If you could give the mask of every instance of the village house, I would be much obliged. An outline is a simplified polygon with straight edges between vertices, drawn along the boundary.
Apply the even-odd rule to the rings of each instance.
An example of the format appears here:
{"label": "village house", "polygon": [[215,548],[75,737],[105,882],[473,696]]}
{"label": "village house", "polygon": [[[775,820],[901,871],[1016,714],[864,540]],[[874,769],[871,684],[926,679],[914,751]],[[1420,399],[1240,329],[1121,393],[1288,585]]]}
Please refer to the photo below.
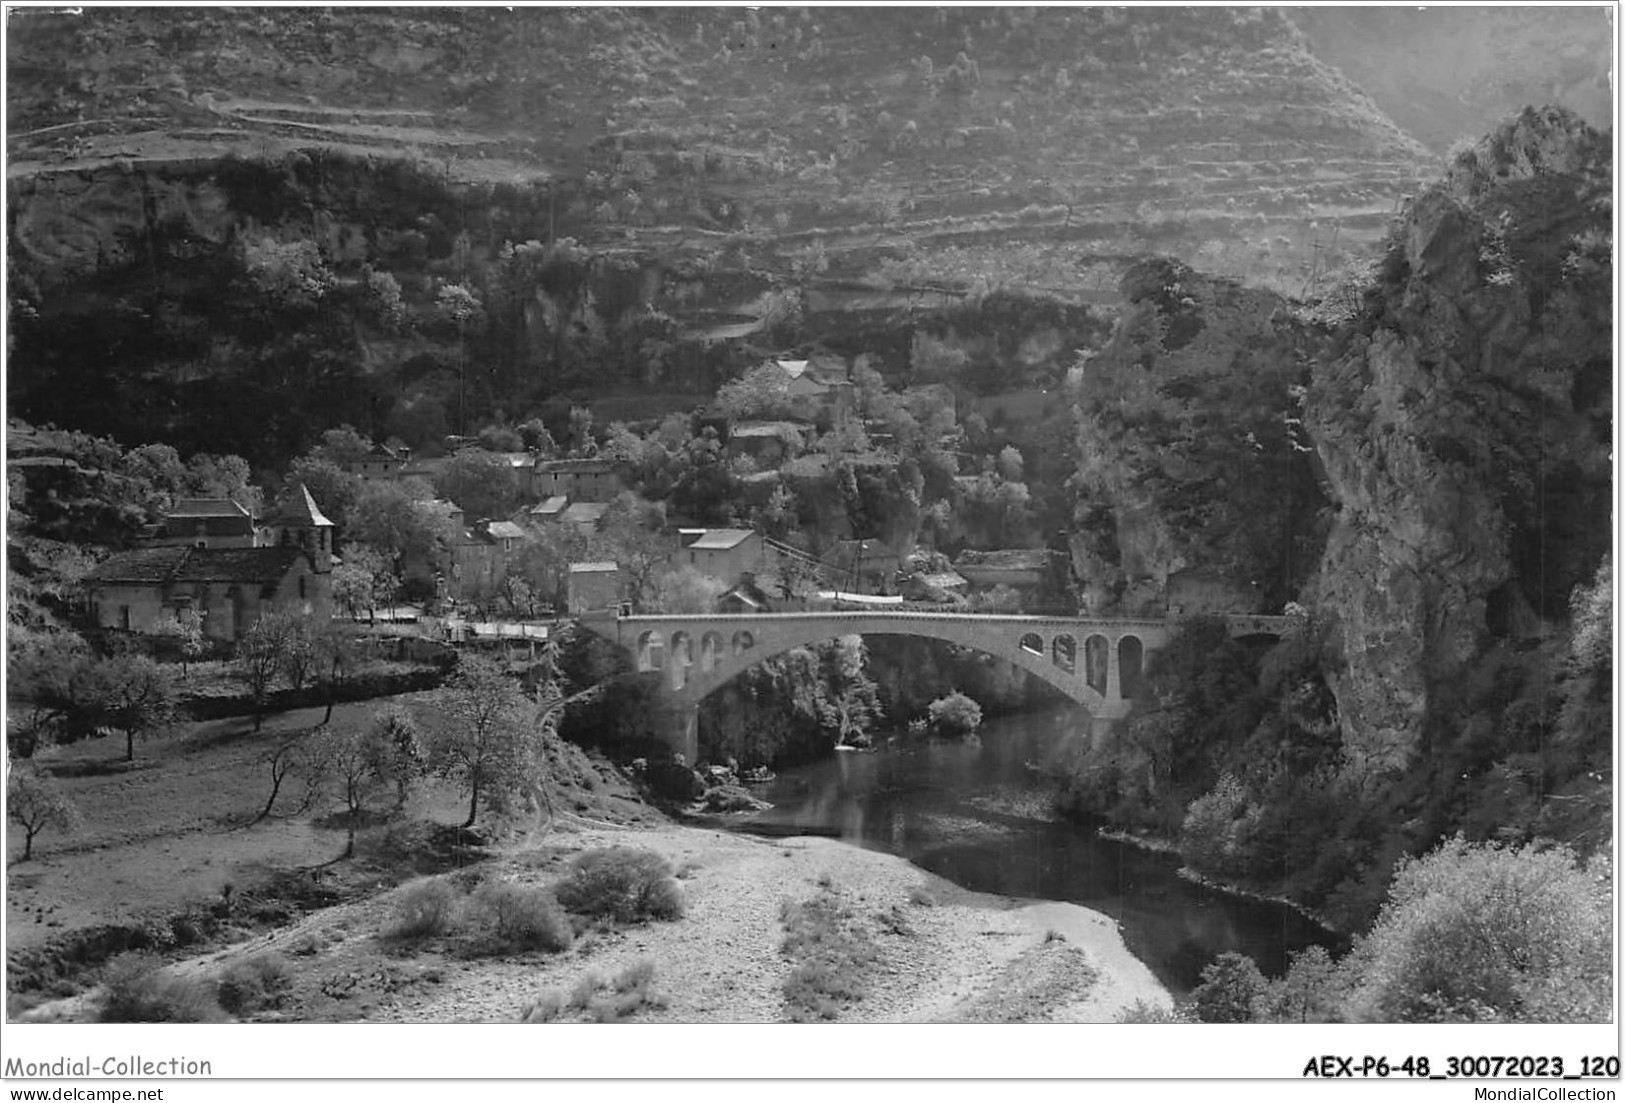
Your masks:
{"label": "village house", "polygon": [[409,465],[412,450],[403,446],[395,448],[383,443],[375,443],[363,457],[347,461],[344,465],[347,472],[369,481],[391,480],[403,477],[403,472]]}
{"label": "village house", "polygon": [[606,459],[590,458],[535,460],[530,490],[533,497],[544,498],[561,495],[573,502],[609,502],[625,488],[612,462]]}
{"label": "village house", "polygon": [[[1018,549],[966,550],[954,561],[953,568],[969,582],[973,591],[982,592],[1003,585],[1015,590],[1027,604],[1046,599],[1045,589],[1056,584],[1055,571],[1064,567],[1064,555],[1045,549]],[[1053,601],[1058,595],[1053,592],[1047,595]]]}
{"label": "village house", "polygon": [[760,463],[776,466],[799,455],[807,445],[811,428],[796,421],[740,421],[729,428],[727,446],[730,456],[748,455]]}
{"label": "village house", "polygon": [[679,529],[679,549],[671,561],[675,567],[688,566],[731,587],[744,575],[761,570],[765,560],[765,548],[760,533],[746,529]]}
{"label": "village house", "polygon": [[86,584],[95,619],[99,627],[141,634],[161,633],[174,621],[198,621],[205,638],[229,644],[240,638],[264,612],[275,609],[303,613],[324,624],[332,615],[332,524],[321,512],[303,485],[290,503],[268,520],[275,542],[273,546],[242,545],[226,546],[170,545],[142,548],[112,556],[87,573]]}
{"label": "village house", "polygon": [[826,420],[837,427],[844,426],[855,408],[855,389],[843,366],[804,360],[781,360],[771,362],[783,375],[794,416],[810,422]]}
{"label": "village house", "polygon": [[151,531],[143,535],[142,544],[151,547],[249,548],[267,545],[271,542],[271,534],[258,526],[248,510],[229,498],[179,498]]}

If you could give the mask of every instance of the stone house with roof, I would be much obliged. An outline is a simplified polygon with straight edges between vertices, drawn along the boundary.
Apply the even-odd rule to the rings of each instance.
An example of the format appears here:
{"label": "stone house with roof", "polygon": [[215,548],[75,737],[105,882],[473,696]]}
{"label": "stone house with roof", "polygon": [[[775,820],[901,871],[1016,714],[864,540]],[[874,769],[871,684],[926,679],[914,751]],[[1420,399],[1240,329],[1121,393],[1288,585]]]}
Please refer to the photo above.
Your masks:
{"label": "stone house with roof", "polygon": [[766,555],[765,546],[759,532],[746,529],[680,529],[679,534],[679,547],[671,561],[674,567],[691,566],[703,574],[721,581],[731,587],[744,575],[762,570]]}
{"label": "stone house with roof", "polygon": [[332,615],[332,525],[302,485],[292,501],[269,520],[276,542],[271,546],[218,546],[172,545],[141,548],[112,556],[87,573],[86,585],[97,625],[103,628],[140,634],[156,634],[170,619],[199,620],[205,639],[230,644],[242,636],[264,611],[283,610],[306,614],[324,624]]}
{"label": "stone house with roof", "polygon": [[176,500],[160,522],[143,535],[142,544],[151,547],[246,548],[262,546],[270,543],[270,534],[258,526],[248,510],[230,498],[182,498]]}

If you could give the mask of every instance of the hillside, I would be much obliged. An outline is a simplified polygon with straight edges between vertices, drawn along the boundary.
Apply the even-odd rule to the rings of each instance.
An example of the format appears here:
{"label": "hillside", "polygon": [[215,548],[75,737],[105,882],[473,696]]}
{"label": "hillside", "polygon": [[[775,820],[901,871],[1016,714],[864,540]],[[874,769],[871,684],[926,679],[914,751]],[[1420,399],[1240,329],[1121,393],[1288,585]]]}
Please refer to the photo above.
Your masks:
{"label": "hillside", "polygon": [[[871,350],[888,376],[908,372],[911,329],[969,310],[954,328],[1012,339],[978,313],[990,291],[1056,300],[1064,311],[1115,304],[1117,275],[1143,252],[1175,253],[1210,270],[1300,293],[1379,237],[1426,155],[1345,79],[1309,54],[1286,18],[1221,9],[943,9],[929,14],[897,9],[386,9],[283,12],[137,9],[23,13],[12,20],[8,186],[17,332],[12,370],[16,413],[135,439],[166,438],[193,449],[252,439],[267,403],[294,407],[251,459],[272,465],[303,446],[302,429],[346,421],[416,442],[500,410],[515,416],[550,398],[636,391],[688,406],[763,352],[821,341],[847,356]],[[1067,354],[1094,325],[1076,318],[1039,371],[1058,381]],[[187,425],[177,413],[201,401],[220,411],[210,430]],[[978,365],[990,379],[1017,365]]]}

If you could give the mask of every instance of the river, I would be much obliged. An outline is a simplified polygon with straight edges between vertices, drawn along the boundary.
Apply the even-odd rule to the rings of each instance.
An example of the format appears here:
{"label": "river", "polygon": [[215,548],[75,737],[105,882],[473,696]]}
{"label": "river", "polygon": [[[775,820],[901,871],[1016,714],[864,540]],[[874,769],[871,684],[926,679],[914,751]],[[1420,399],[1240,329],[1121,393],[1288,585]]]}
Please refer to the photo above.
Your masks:
{"label": "river", "polygon": [[1319,942],[1336,951],[1339,939],[1290,908],[1243,899],[1200,886],[1178,876],[1179,858],[1099,838],[1092,826],[1059,819],[1051,809],[1052,784],[1028,764],[1041,762],[1087,721],[1079,711],[1069,708],[998,718],[984,723],[979,742],[900,741],[875,752],[840,752],[829,760],[781,771],[775,781],[754,790],[775,807],[750,817],[741,827],[764,832],[833,834],[860,846],[891,852],[966,889],[1013,897],[1074,902],[1106,914],[1117,920],[1127,945],[1174,995],[1185,995],[1198,983],[1201,969],[1220,953],[1233,950],[1251,955],[1267,976],[1282,974],[1288,953]]}

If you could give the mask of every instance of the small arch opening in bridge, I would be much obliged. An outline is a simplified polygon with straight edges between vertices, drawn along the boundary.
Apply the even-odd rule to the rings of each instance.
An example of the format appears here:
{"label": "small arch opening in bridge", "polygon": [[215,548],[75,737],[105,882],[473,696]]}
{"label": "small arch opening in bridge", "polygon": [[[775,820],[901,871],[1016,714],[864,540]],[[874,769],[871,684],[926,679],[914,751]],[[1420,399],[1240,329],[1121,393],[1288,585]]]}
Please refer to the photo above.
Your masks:
{"label": "small arch opening in bridge", "polygon": [[638,636],[637,647],[637,671],[642,672],[658,671],[664,668],[664,658],[665,650],[663,637],[657,632],[647,631]]}
{"label": "small arch opening in bridge", "polygon": [[1041,656],[1045,654],[1045,647],[1041,636],[1035,633],[1026,633],[1020,639],[1019,646],[1029,653]]}
{"label": "small arch opening in bridge", "polygon": [[717,670],[723,659],[725,652],[725,645],[722,635],[715,631],[708,631],[702,637],[700,650],[699,665],[701,673],[708,674]]}
{"label": "small arch opening in bridge", "polygon": [[692,639],[687,632],[679,631],[674,634],[671,641],[671,654],[669,663],[670,685],[673,690],[680,690],[686,686],[694,659]]}
{"label": "small arch opening in bridge", "polygon": [[1052,659],[1055,665],[1068,673],[1076,673],[1076,657],[1077,651],[1075,638],[1067,633],[1056,636],[1052,644]]}
{"label": "small arch opening in bridge", "polygon": [[1087,684],[1098,693],[1104,696],[1107,691],[1110,646],[1108,640],[1102,635],[1097,634],[1089,636],[1085,642],[1085,673]]}
{"label": "small arch opening in bridge", "polygon": [[742,630],[735,633],[732,638],[732,651],[735,656],[751,650],[755,647],[755,639],[751,632]]}
{"label": "small arch opening in bridge", "polygon": [[1120,692],[1124,699],[1131,699],[1139,694],[1144,685],[1143,668],[1143,657],[1144,651],[1142,642],[1138,637],[1127,635],[1119,640],[1118,651]]}

